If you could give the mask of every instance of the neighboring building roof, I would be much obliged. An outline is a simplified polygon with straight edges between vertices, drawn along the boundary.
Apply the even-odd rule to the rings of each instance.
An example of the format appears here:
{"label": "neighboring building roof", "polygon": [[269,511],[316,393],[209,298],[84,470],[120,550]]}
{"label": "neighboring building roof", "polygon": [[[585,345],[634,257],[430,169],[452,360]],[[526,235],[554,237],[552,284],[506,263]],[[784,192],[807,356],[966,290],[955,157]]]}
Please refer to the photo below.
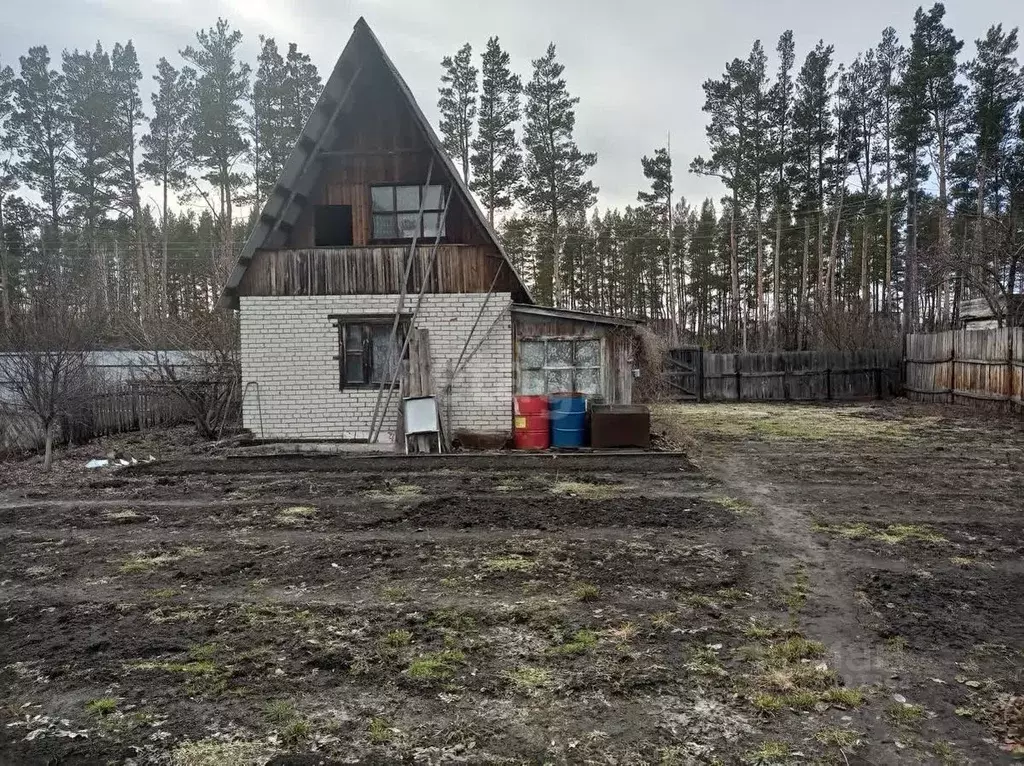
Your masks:
{"label": "neighboring building roof", "polygon": [[606,324],[630,327],[637,327],[646,324],[641,320],[618,317],[603,314],[556,308],[529,304],[521,304],[517,303],[512,306],[513,314],[558,318],[587,323]]}
{"label": "neighboring building roof", "polygon": [[344,110],[349,101],[353,86],[365,63],[376,57],[391,75],[431,147],[442,160],[444,167],[470,212],[504,259],[507,267],[514,276],[527,300],[532,303],[533,298],[473,196],[417,103],[411,91],[365,20],[360,17],[318,100],[250,234],[222,292],[219,305],[231,308],[238,308],[237,289],[257,249],[281,247],[285,240],[285,233],[298,218],[300,213],[309,203],[309,196],[319,172],[317,154],[324,145],[329,145],[338,135],[338,121],[345,118]]}

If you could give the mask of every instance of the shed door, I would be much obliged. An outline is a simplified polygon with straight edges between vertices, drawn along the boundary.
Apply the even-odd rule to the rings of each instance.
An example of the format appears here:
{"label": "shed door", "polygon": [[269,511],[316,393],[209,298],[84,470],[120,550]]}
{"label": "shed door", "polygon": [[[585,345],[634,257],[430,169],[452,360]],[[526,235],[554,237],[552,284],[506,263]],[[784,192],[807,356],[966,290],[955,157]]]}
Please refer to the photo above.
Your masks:
{"label": "shed door", "polygon": [[538,395],[564,393],[579,393],[595,396],[603,395],[603,374],[601,339],[560,338],[535,338],[519,342],[519,360],[518,393],[525,395]]}

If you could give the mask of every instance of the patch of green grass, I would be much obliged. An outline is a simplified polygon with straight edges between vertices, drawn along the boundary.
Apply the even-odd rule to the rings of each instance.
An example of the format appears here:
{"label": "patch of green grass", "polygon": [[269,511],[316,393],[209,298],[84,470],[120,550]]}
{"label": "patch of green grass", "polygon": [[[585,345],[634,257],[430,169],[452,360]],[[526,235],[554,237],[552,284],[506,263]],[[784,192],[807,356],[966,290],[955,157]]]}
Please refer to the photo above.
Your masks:
{"label": "patch of green grass", "polygon": [[855,708],[860,706],[864,701],[864,695],[860,690],[847,687],[834,687],[825,691],[822,695],[822,700],[832,705],[847,708]]}
{"label": "patch of green grass", "polygon": [[790,746],[787,743],[775,740],[763,742],[758,749],[747,752],[744,761],[755,766],[774,766],[777,764],[784,764],[789,762],[791,754]]}
{"label": "patch of green grass", "polygon": [[885,714],[888,719],[895,724],[901,726],[910,726],[918,723],[924,718],[925,712],[922,706],[914,704],[893,702],[886,707]]}
{"label": "patch of green grass", "polygon": [[111,697],[104,697],[91,700],[85,704],[85,708],[86,712],[92,715],[103,716],[109,715],[116,711],[118,703],[118,699]]}
{"label": "patch of green grass", "polygon": [[950,563],[961,568],[970,568],[976,565],[977,562],[972,558],[963,556],[954,556],[950,558]]}
{"label": "patch of green grass", "polygon": [[263,766],[269,759],[273,752],[266,743],[251,741],[226,741],[207,739],[194,742],[185,742],[175,747],[170,756],[172,766]]}
{"label": "patch of green grass", "polygon": [[580,583],[573,587],[572,592],[573,597],[578,601],[583,602],[590,602],[595,601],[600,598],[601,593],[599,588],[595,585],[588,583]]}
{"label": "patch of green grass", "polygon": [[933,755],[937,758],[939,762],[947,766],[951,766],[962,763],[962,759],[956,752],[952,744],[945,741],[940,741],[931,744],[930,749]]}
{"label": "patch of green grass", "polygon": [[828,747],[836,747],[843,751],[850,751],[857,747],[861,741],[861,735],[857,732],[853,730],[836,726],[828,726],[815,733],[815,739],[820,743]]}
{"label": "patch of green grass", "polygon": [[162,567],[175,562],[181,559],[179,555],[168,553],[151,554],[143,553],[136,553],[121,562],[118,571],[123,574],[148,573]]}
{"label": "patch of green grass", "polygon": [[195,645],[188,650],[188,655],[191,660],[200,661],[212,660],[219,648],[217,644],[213,642]]}
{"label": "patch of green grass", "polygon": [[697,647],[691,653],[690,658],[685,667],[692,672],[706,676],[723,677],[728,674],[721,665],[719,656],[715,650],[708,647]]}
{"label": "patch of green grass", "polygon": [[397,585],[389,585],[381,588],[380,592],[381,598],[388,602],[401,602],[410,600],[409,594],[404,587]]}
{"label": "patch of green grass", "polygon": [[552,678],[551,671],[545,668],[526,666],[522,666],[514,670],[507,671],[504,675],[509,684],[517,690],[526,693],[533,693],[540,689],[550,686]]}
{"label": "patch of green grass", "polygon": [[381,717],[372,717],[368,725],[368,735],[371,743],[378,744],[384,744],[388,742],[392,739],[394,731],[387,720]]}
{"label": "patch of green grass", "polygon": [[195,608],[196,609],[164,607],[161,607],[150,611],[145,615],[149,620],[157,624],[175,622],[184,622],[193,623],[209,614],[208,610]]}
{"label": "patch of green grass", "polygon": [[764,657],[767,662],[777,662],[788,663],[797,662],[804,659],[813,659],[823,656],[826,651],[825,645],[818,641],[809,640],[800,636],[791,636],[782,641],[774,643],[767,647],[764,653]]}
{"label": "patch of green grass", "polygon": [[894,545],[912,541],[926,542],[939,544],[948,542],[946,538],[940,534],[923,525],[903,524],[895,524],[884,526],[875,526],[862,522],[845,525],[828,525],[818,524],[814,526],[815,530],[854,540],[869,540]]}
{"label": "patch of green grass", "polygon": [[393,648],[397,648],[407,646],[412,642],[413,636],[410,631],[400,629],[391,631],[381,638],[381,642],[385,645]]}
{"label": "patch of green grass", "polygon": [[582,482],[573,482],[564,481],[553,484],[550,491],[555,494],[571,496],[587,499],[596,500],[609,499],[620,496],[626,491],[633,488],[620,485],[597,484]]}
{"label": "patch of green grass", "polygon": [[715,495],[710,498],[713,502],[737,515],[744,516],[749,516],[755,514],[755,507],[747,501],[737,498],[725,495]]}
{"label": "patch of green grass", "polygon": [[172,598],[178,595],[179,590],[172,588],[159,588],[157,589],[152,589],[148,592],[151,597],[163,599]]}
{"label": "patch of green grass", "polygon": [[909,647],[909,641],[904,637],[899,635],[890,636],[886,641],[886,644],[889,650],[897,654],[903,654]]}
{"label": "patch of green grass", "polygon": [[300,505],[287,507],[278,511],[277,516],[280,521],[307,521],[316,518],[317,514],[317,508],[310,506],[304,506]]}
{"label": "patch of green grass", "polygon": [[312,726],[309,721],[302,718],[296,718],[284,726],[280,731],[280,736],[282,744],[288,748],[296,748],[303,744],[309,737],[312,732]]}
{"label": "patch of green grass", "polygon": [[650,622],[652,627],[660,629],[671,629],[675,628],[675,624],[674,620],[677,616],[675,612],[658,612],[650,615]]}
{"label": "patch of green grass", "polygon": [[443,651],[424,654],[411,661],[406,671],[407,675],[412,679],[420,681],[431,681],[446,680],[452,676],[458,664],[462,663],[466,657],[461,650],[445,650]]}
{"label": "patch of green grass", "polygon": [[783,696],[775,694],[763,693],[758,693],[752,698],[752,703],[757,710],[763,713],[772,714],[779,711],[785,707],[785,700]]}
{"label": "patch of green grass", "polygon": [[286,724],[296,718],[298,714],[292,703],[286,700],[274,700],[267,703],[264,707],[264,716],[271,724],[278,725]]}
{"label": "patch of green grass", "polygon": [[104,514],[105,518],[113,521],[126,522],[131,522],[146,518],[134,510],[128,509],[129,510],[113,511],[109,511]]}
{"label": "patch of green grass", "polygon": [[486,571],[493,573],[500,573],[530,571],[537,566],[537,562],[518,554],[505,555],[489,557],[484,560],[483,567]]}
{"label": "patch of green grass", "polygon": [[477,630],[477,621],[473,616],[452,608],[444,608],[432,612],[427,623],[429,627],[442,631],[458,634],[471,632]]}
{"label": "patch of green grass", "polygon": [[150,671],[156,670],[173,673],[180,673],[193,676],[211,676],[219,673],[219,668],[213,661],[207,660],[187,662],[161,661],[143,661],[127,664],[128,669]]}
{"label": "patch of green grass", "polygon": [[598,642],[598,636],[594,631],[587,629],[582,629],[575,632],[569,640],[561,644],[552,647],[552,651],[559,654],[572,655],[581,655],[586,653],[597,646]]}
{"label": "patch of green grass", "polygon": [[757,641],[772,639],[776,637],[782,632],[780,628],[771,624],[753,619],[743,627],[743,633],[746,638]]}

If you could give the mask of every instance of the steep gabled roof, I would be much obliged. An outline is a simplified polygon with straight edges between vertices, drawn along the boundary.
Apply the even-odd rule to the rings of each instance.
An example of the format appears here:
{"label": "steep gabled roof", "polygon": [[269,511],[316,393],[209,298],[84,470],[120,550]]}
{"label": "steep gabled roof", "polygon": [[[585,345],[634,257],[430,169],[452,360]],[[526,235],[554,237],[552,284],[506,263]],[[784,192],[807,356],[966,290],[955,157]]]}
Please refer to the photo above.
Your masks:
{"label": "steep gabled roof", "polygon": [[353,88],[364,68],[380,62],[391,76],[431,149],[440,159],[457,193],[488,239],[497,248],[510,272],[530,303],[533,299],[493,230],[416,101],[411,91],[365,20],[361,17],[355,25],[353,32],[330,75],[318,100],[251,232],[219,298],[221,307],[238,308],[237,289],[257,249],[283,247],[290,231],[307,205],[320,170],[318,153],[336,139],[350,112]]}

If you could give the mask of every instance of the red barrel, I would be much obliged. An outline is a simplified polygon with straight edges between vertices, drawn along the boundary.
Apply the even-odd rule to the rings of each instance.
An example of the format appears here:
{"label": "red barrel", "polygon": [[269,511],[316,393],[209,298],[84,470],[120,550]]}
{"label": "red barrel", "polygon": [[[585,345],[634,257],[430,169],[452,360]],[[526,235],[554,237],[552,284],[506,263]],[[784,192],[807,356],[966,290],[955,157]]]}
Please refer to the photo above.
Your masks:
{"label": "red barrel", "polygon": [[515,396],[514,401],[514,444],[517,449],[545,450],[549,448],[550,442],[549,409],[547,396]]}

